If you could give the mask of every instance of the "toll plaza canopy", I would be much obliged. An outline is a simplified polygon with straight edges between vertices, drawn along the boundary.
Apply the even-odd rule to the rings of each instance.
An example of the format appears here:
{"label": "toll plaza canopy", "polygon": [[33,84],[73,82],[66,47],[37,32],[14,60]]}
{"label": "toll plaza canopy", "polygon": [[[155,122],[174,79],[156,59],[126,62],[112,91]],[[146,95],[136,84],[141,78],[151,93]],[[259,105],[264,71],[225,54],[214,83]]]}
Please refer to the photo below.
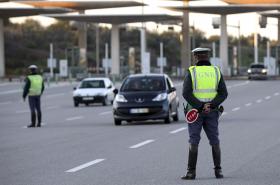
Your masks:
{"label": "toll plaza canopy", "polygon": [[4,46],[4,28],[3,19],[8,18],[14,17],[29,16],[37,15],[50,14],[64,13],[75,10],[76,11],[83,11],[89,9],[111,8],[122,7],[139,6],[143,3],[130,0],[124,0],[120,1],[116,0],[110,0],[106,1],[102,0],[91,1],[79,0],[73,1],[75,0],[70,0],[66,1],[62,0],[58,1],[59,0],[47,1],[12,1],[0,0],[0,2],[9,2],[20,3],[25,5],[29,5],[33,6],[29,8],[25,8],[20,7],[14,8],[0,7],[0,77],[5,76],[5,69]]}
{"label": "toll plaza canopy", "polygon": [[[280,0],[221,0],[223,1],[230,4],[279,4],[280,2]],[[175,0],[178,1],[188,1],[186,0]]]}
{"label": "toll plaza canopy", "polygon": [[276,4],[280,3],[280,0],[222,0],[228,3],[237,4]]}
{"label": "toll plaza canopy", "polygon": [[71,20],[83,22],[105,23],[112,24],[121,24],[128,23],[143,22],[147,22],[151,21],[156,22],[161,22],[165,21],[176,20],[180,21],[182,20],[182,16],[174,16],[158,14],[151,14],[137,15],[133,14],[127,15],[81,15],[66,15],[59,14],[55,15],[48,15],[46,16],[63,20]]}
{"label": "toll plaza canopy", "polygon": [[6,18],[15,17],[28,16],[44,14],[50,14],[63,13],[70,12],[71,10],[63,8],[4,8],[0,7],[0,18]]}
{"label": "toll plaza canopy", "polygon": [[123,1],[116,0],[106,1],[102,0],[96,1],[86,1],[80,0],[82,1],[75,0],[77,1],[72,0],[64,1],[58,0],[55,0],[51,1],[16,1],[16,3],[20,3],[37,7],[59,7],[73,9],[78,10],[95,9],[112,8],[119,7],[123,7],[138,6],[143,5],[142,3],[134,1],[123,0]]}
{"label": "toll plaza canopy", "polygon": [[207,6],[182,6],[164,7],[171,10],[180,11],[188,10],[191,12],[201,13],[214,14],[219,14],[223,15],[232,14],[246,13],[251,12],[265,11],[270,10],[275,10],[280,9],[280,4],[275,4],[269,5],[265,4],[267,5],[227,5]]}
{"label": "toll plaza canopy", "polygon": [[267,17],[280,18],[280,12],[263,12],[265,13],[261,13],[261,15]]}

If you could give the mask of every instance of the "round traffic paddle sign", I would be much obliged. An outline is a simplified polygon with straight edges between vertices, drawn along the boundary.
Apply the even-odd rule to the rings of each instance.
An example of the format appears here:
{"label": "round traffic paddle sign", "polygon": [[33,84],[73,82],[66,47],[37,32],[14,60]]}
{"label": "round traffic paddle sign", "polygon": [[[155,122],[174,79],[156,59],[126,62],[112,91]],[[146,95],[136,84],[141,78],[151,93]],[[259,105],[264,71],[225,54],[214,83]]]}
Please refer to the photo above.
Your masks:
{"label": "round traffic paddle sign", "polygon": [[196,121],[199,115],[198,110],[196,109],[192,109],[188,111],[186,115],[186,119],[187,123],[191,124],[192,123]]}

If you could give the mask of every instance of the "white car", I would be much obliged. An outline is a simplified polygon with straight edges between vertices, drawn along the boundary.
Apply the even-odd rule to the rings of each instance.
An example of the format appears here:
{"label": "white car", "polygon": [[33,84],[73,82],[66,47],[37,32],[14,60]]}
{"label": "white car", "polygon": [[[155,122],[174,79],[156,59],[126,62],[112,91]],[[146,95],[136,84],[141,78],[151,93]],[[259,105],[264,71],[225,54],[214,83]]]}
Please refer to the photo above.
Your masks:
{"label": "white car", "polygon": [[74,89],[73,96],[74,106],[77,107],[81,104],[89,105],[91,103],[101,103],[105,106],[113,103],[114,98],[115,96],[114,92],[113,92],[115,88],[112,82],[109,78],[85,78],[87,79],[82,80],[79,85],[75,88]]}

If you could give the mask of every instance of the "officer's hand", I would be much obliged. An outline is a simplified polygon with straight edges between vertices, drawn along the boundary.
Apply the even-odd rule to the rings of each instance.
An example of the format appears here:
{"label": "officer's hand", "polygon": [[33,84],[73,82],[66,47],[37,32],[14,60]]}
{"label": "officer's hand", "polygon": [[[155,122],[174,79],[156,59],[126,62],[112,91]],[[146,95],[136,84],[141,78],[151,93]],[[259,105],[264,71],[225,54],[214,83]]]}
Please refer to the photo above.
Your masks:
{"label": "officer's hand", "polygon": [[204,114],[205,113],[209,113],[211,109],[211,103],[205,103],[203,109]]}

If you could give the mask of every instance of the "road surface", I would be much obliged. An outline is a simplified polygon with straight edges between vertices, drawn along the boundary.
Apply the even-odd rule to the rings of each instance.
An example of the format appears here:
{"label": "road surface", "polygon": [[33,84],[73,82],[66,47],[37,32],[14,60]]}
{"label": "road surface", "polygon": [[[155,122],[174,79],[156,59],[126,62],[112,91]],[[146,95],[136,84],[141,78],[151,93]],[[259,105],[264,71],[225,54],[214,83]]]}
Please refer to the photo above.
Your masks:
{"label": "road surface", "polygon": [[[226,81],[230,95],[224,104],[225,112],[220,121],[220,134],[222,153],[222,165],[225,179],[214,179],[213,165],[210,146],[204,133],[200,144],[197,168],[197,180],[185,182],[179,178],[185,174],[187,166],[187,157],[188,137],[187,128],[182,111],[182,104],[180,106],[180,120],[167,125],[160,121],[125,123],[121,126],[114,126],[111,106],[93,105],[74,108],[72,98],[73,85],[67,84],[47,88],[42,98],[43,122],[43,128],[25,128],[31,122],[27,102],[23,102],[21,96],[21,84],[0,84],[0,185],[7,185],[157,185],[177,185],[194,184],[211,185],[215,184],[228,185],[280,185],[279,169],[280,159],[280,113],[279,109],[280,97],[280,81]],[[182,102],[182,82],[176,82],[177,91]]]}

